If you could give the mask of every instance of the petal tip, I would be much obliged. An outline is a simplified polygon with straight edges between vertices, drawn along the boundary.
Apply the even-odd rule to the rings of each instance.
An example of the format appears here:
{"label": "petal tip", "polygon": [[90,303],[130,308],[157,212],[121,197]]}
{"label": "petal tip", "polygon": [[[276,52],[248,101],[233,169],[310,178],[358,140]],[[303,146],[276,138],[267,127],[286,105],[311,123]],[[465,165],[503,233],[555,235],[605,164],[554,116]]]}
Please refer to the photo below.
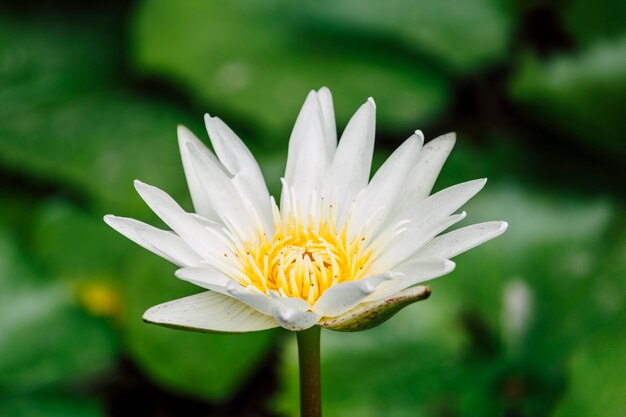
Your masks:
{"label": "petal tip", "polygon": [[319,94],[321,93],[331,95],[331,93],[330,89],[326,86],[323,86],[319,88],[318,93]]}
{"label": "petal tip", "polygon": [[148,187],[148,185],[137,179],[135,179],[134,181],[133,179],[133,184],[136,190],[140,193]]}
{"label": "petal tip", "polygon": [[450,273],[451,272],[455,269],[456,265],[456,263],[450,260],[446,260],[444,263],[444,274]]}

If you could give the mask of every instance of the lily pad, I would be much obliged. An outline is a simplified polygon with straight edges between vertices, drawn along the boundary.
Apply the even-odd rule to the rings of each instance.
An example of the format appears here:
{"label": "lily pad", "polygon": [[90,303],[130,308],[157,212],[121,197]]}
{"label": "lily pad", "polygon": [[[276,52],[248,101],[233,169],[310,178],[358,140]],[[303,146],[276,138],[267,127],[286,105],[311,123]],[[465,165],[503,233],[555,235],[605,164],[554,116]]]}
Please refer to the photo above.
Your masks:
{"label": "lily pad", "polygon": [[343,0],[339,1],[302,1],[297,4],[285,1],[279,9],[288,16],[296,18],[297,24],[311,27],[353,40],[359,36],[377,40],[376,44],[382,47],[386,44],[397,49],[400,44],[408,51],[421,56],[425,56],[454,72],[474,71],[503,57],[510,42],[513,23],[513,13],[503,2],[495,0],[475,0],[460,2],[455,1],[401,0],[363,3],[357,0]]}
{"label": "lily pad", "polygon": [[0,323],[0,391],[15,394],[53,385],[75,383],[105,370],[114,364],[117,354],[116,336],[106,322],[89,316],[75,305],[67,287],[51,280],[39,271],[33,269],[27,256],[16,247],[4,232],[0,232],[0,315],[3,319]]}
{"label": "lily pad", "polygon": [[126,298],[125,332],[129,353],[144,371],[156,381],[173,390],[217,401],[226,401],[251,378],[251,376],[259,367],[275,343],[276,332],[270,331],[233,335],[201,334],[166,328],[144,323],[141,319],[145,310],[157,304],[199,292],[199,289],[174,277],[174,268],[164,268],[164,262],[147,253],[124,272],[128,278]]}
{"label": "lily pad", "polygon": [[569,369],[570,390],[560,402],[552,417],[592,417],[598,415],[600,409],[602,416],[611,417],[621,417],[626,409],[626,398],[624,394],[626,390],[626,364],[623,359],[626,348],[626,335],[621,328],[616,333],[612,333],[596,338],[577,351],[572,357]]}
{"label": "lily pad", "polygon": [[585,0],[572,0],[567,3],[563,9],[564,23],[570,35],[583,44],[590,44],[600,41],[621,36],[626,34],[626,29],[623,22],[626,21],[626,6],[624,2],[620,0],[605,0],[600,2]]}
{"label": "lily pad", "polygon": [[517,74],[512,78],[511,89],[513,98],[525,107],[537,118],[590,147],[603,150],[608,157],[626,156],[626,147],[623,137],[623,132],[626,127],[623,116],[622,105],[626,99],[626,36],[616,39],[598,44],[585,51],[570,55],[558,56],[545,63],[540,63],[536,59],[527,57]]}
{"label": "lily pad", "polygon": [[67,395],[60,394],[54,395],[46,394],[48,395],[33,395],[8,398],[3,398],[0,404],[0,415],[5,416],[34,417],[104,417],[104,411],[97,401],[78,398],[73,398]]}
{"label": "lily pad", "polygon": [[327,85],[335,95],[335,109],[341,126],[369,95],[377,99],[379,124],[386,129],[414,129],[415,123],[436,118],[447,102],[447,83],[444,77],[417,62],[409,62],[400,54],[381,52],[374,56],[366,44],[348,46],[350,40],[340,37],[324,40],[316,33],[308,33],[299,25],[291,25],[282,13],[267,13],[266,8],[249,1],[219,2],[188,1],[178,2],[152,0],[140,3],[133,26],[135,65],[141,74],[155,75],[176,83],[211,112],[215,109],[220,115],[234,114],[258,128],[265,143],[284,145],[298,110],[309,90]]}

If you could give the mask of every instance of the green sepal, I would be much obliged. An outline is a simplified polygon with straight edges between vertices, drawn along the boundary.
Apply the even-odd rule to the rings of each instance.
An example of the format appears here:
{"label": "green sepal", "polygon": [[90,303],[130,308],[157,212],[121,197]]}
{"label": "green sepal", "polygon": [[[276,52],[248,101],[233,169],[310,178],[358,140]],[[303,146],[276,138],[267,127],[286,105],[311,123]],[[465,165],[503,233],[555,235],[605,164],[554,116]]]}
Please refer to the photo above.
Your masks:
{"label": "green sepal", "polygon": [[362,304],[337,317],[324,317],[318,323],[318,325],[335,331],[352,332],[365,330],[373,328],[385,322],[405,307],[415,302],[427,299],[431,293],[430,287],[426,286],[416,286],[404,290],[384,299]]}

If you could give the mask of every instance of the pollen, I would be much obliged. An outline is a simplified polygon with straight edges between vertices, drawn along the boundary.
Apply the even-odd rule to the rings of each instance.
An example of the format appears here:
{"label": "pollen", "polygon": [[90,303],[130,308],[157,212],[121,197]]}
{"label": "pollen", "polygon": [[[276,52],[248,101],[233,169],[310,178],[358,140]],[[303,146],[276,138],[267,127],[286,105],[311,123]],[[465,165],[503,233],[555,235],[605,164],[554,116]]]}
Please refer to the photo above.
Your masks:
{"label": "pollen", "polygon": [[269,296],[274,292],[283,297],[294,297],[303,299],[312,305],[329,287],[340,283],[364,278],[372,258],[371,251],[366,246],[366,239],[360,236],[348,240],[346,228],[337,229],[333,218],[310,223],[315,225],[307,225],[292,213],[285,216],[275,215],[275,230],[271,240],[265,233],[259,233],[259,237],[255,241],[244,244],[236,253],[242,272],[238,281],[245,286],[251,285]]}

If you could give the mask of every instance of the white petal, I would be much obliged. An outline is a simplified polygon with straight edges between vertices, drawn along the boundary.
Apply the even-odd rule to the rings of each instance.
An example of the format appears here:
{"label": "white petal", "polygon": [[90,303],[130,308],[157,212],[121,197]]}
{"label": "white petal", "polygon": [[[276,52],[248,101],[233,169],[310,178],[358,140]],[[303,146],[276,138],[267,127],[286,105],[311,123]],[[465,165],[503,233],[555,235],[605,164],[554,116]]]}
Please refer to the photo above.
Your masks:
{"label": "white petal", "polygon": [[486,183],[487,179],[483,178],[462,183],[449,187],[434,194],[425,199],[421,200],[404,210],[398,217],[398,219],[405,219],[419,223],[432,222],[445,217],[455,212],[482,189]]}
{"label": "white petal", "polygon": [[[375,229],[382,224],[392,210],[396,209],[396,201],[402,188],[405,186],[406,178],[418,155],[421,145],[420,137],[415,133],[399,147],[393,153],[378,170],[365,190],[358,196],[354,211],[349,218],[350,241],[358,232],[367,220],[368,224],[368,229],[365,233],[370,236],[374,234]],[[374,214],[376,218],[370,217]]]}
{"label": "white petal", "polygon": [[204,258],[213,256],[216,253],[223,253],[226,249],[222,243],[210,232],[204,227],[196,221],[194,217],[187,213],[165,192],[157,188],[135,180],[135,187],[140,195],[152,210],[193,249]]}
{"label": "white petal", "polygon": [[231,232],[235,233],[242,238],[250,238],[253,231],[257,231],[257,225],[255,220],[253,220],[248,210],[251,206],[243,201],[238,191],[225,173],[209,158],[195,149],[194,145],[189,144],[192,167],[198,178],[202,187],[204,187],[218,216]]}
{"label": "white petal", "polygon": [[324,133],[324,137],[326,141],[326,149],[328,153],[328,160],[332,161],[337,145],[337,135],[333,102],[332,95],[329,89],[323,86],[318,92],[318,97],[322,114]]}
{"label": "white petal", "polygon": [[393,275],[390,271],[365,278],[358,281],[348,281],[332,286],[324,292],[313,306],[312,310],[321,316],[328,317],[334,317],[341,314],[357,305],[375,291],[378,285],[385,281],[392,279]]}
{"label": "white petal", "polygon": [[276,303],[272,298],[264,294],[255,287],[252,286],[244,287],[236,281],[231,280],[227,285],[227,290],[228,294],[263,314],[272,315],[272,309]]}
{"label": "white petal", "polygon": [[155,306],[146,311],[143,318],[146,322],[183,329],[209,332],[240,333],[264,330],[279,327],[273,317],[261,314],[238,301],[232,298],[212,291],[208,291]]}
{"label": "white petal", "polygon": [[201,267],[192,267],[182,268],[176,271],[175,275],[179,278],[199,286],[203,288],[218,292],[223,294],[227,294],[227,286],[231,279],[215,269],[207,266]]}
{"label": "white petal", "polygon": [[296,197],[303,214],[309,214],[311,200],[314,195],[319,197],[321,193],[322,182],[324,174],[328,169],[330,162],[327,151],[322,112],[316,91],[311,91],[307,97],[293,129],[290,139],[285,175],[285,182],[295,190]]}
{"label": "white petal", "polygon": [[401,201],[398,202],[400,206],[410,205],[428,196],[432,190],[434,184],[442,168],[456,141],[456,134],[453,132],[439,137],[427,143],[421,151],[417,162],[409,174],[405,189],[403,191]]}
{"label": "white petal", "polygon": [[[447,217],[430,222],[413,222],[406,225],[404,232],[400,234],[384,248],[373,262],[370,268],[375,271],[380,271],[389,270],[404,262],[441,232],[462,220],[466,217],[466,211],[458,214]],[[375,243],[371,246],[375,247]]]}
{"label": "white petal", "polygon": [[500,221],[494,221],[467,226],[437,237],[435,238],[417,253],[416,256],[423,257],[432,257],[451,258],[500,235],[506,231],[508,223]]}
{"label": "white petal", "polygon": [[178,141],[184,170],[195,211],[199,214],[208,219],[217,219],[216,213],[212,206],[208,195],[205,189],[201,185],[195,173],[192,168],[192,165],[187,144],[192,143],[198,151],[204,153],[206,157],[213,160],[217,164],[217,160],[210,150],[190,131],[185,126],[178,126]]}
{"label": "white petal", "polygon": [[370,174],[375,136],[375,103],[370,99],[358,109],[349,122],[342,135],[333,159],[329,173],[325,182],[325,195],[330,197],[330,202],[337,208],[339,225],[342,222],[353,201],[359,192],[367,186]]}
{"label": "white petal", "polygon": [[382,283],[371,296],[367,297],[368,302],[385,298],[403,290],[425,281],[439,277],[452,271],[455,267],[455,263],[446,259],[422,259],[406,263],[392,270],[396,274],[396,278]]}
{"label": "white petal", "polygon": [[242,197],[251,203],[261,218],[265,231],[271,231],[272,223],[272,215],[270,205],[270,196],[260,168],[253,155],[241,140],[221,119],[205,114],[205,122],[207,130],[216,153],[220,161],[233,177],[232,181]]}
{"label": "white petal", "polygon": [[175,234],[171,232],[158,229],[152,226],[133,219],[108,215],[104,217],[106,223],[132,241],[173,263],[180,266],[187,266],[196,265],[201,261],[201,257],[181,238]]}
{"label": "white petal", "polygon": [[318,314],[306,310],[310,307],[304,300],[290,297],[268,296],[264,294],[256,288],[251,286],[244,287],[233,281],[227,285],[228,293],[238,300],[263,314],[272,315],[281,326],[287,329],[296,331],[303,330],[317,323],[320,317]]}
{"label": "white petal", "polygon": [[318,314],[310,311],[303,311],[286,307],[276,307],[273,311],[275,320],[285,329],[295,331],[300,331],[308,329],[314,325],[319,321],[320,317]]}

